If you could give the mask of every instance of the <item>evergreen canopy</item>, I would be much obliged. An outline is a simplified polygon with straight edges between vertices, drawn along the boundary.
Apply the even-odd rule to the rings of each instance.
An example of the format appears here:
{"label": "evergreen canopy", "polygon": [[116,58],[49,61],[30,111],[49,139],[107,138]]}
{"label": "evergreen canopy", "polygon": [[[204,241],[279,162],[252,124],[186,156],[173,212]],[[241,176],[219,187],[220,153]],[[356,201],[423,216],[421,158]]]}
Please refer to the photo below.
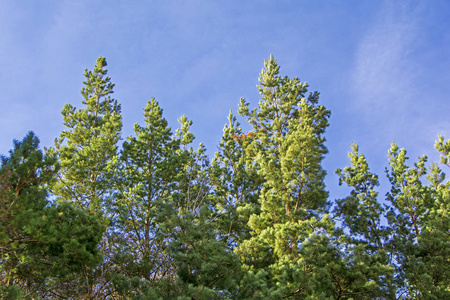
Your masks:
{"label": "evergreen canopy", "polygon": [[22,141],[16,141],[8,156],[1,156],[0,177],[0,297],[7,299],[355,299],[450,299],[450,185],[442,168],[450,167],[450,141],[439,135],[435,148],[441,155],[440,164],[427,165],[427,156],[410,165],[404,149],[393,143],[389,150],[387,174],[391,187],[384,200],[378,194],[379,176],[371,172],[366,159],[356,144],[350,145],[349,166],[336,170],[339,183],[351,187],[350,195],[342,199],[330,199],[324,183],[326,173],[321,164],[326,154],[325,135],[331,112],[320,104],[319,92],[310,92],[307,83],[281,75],[277,61],[271,56],[264,64],[258,87],[261,99],[254,109],[244,98],[240,100],[238,114],[249,123],[252,131],[246,132],[231,111],[216,152],[210,162],[203,144],[193,147],[192,121],[185,116],[179,117],[180,128],[174,131],[168,125],[158,101],[153,98],[145,105],[143,125],[135,124],[134,133],[121,143],[122,116],[120,103],[111,98],[114,86],[107,74],[105,58],[99,57],[93,71],[86,70],[80,109],[68,103],[62,110],[65,129],[56,140],[53,148],[40,150],[38,137],[30,131]]}

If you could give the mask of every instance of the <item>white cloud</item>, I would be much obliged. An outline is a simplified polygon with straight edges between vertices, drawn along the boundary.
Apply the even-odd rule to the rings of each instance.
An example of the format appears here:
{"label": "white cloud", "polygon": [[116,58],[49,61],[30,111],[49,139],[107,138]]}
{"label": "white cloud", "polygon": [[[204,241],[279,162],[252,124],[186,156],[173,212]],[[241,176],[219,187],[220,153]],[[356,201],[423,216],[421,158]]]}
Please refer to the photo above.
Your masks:
{"label": "white cloud", "polygon": [[367,156],[374,171],[383,177],[383,169],[387,164],[387,151],[391,142],[395,141],[400,147],[407,149],[411,164],[417,161],[417,156],[428,155],[430,163],[439,161],[439,154],[433,149],[438,133],[450,139],[450,122],[447,117],[450,112],[449,89],[445,83],[450,79],[448,58],[449,44],[445,43],[446,30],[440,30],[432,16],[439,15],[438,7],[414,1],[398,2],[385,1],[373,22],[357,45],[351,79],[351,91],[352,101],[348,110],[353,116],[351,121],[355,128],[355,140]]}
{"label": "white cloud", "polygon": [[422,145],[429,142],[435,128],[432,109],[428,105],[429,101],[443,101],[438,99],[430,100],[428,95],[424,92],[421,80],[433,80],[428,73],[429,66],[425,65],[420,59],[419,49],[424,46],[419,38],[423,34],[421,24],[424,17],[423,8],[409,2],[390,2],[386,1],[381,7],[375,22],[362,39],[357,47],[356,57],[352,80],[352,92],[354,101],[350,110],[359,118],[362,126],[360,130],[364,130],[366,134],[363,142],[370,146],[383,147],[394,141],[416,149],[432,148],[432,144]]}
{"label": "white cloud", "polygon": [[384,4],[375,23],[358,45],[356,56],[356,65],[354,69],[353,90],[357,100],[356,109],[368,115],[392,113],[401,114],[408,102],[414,95],[414,89],[413,84],[416,71],[411,63],[410,54],[414,47],[414,41],[418,28],[416,12],[408,10],[407,5]]}

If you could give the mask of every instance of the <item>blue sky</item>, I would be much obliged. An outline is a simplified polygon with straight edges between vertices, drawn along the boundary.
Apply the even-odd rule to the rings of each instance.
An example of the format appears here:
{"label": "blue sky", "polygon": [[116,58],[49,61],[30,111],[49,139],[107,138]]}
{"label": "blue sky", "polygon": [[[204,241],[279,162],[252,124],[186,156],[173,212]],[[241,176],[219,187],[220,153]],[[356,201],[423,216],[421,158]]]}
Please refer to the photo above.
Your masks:
{"label": "blue sky", "polygon": [[216,149],[230,108],[235,112],[242,96],[254,107],[259,99],[256,87],[264,59],[273,54],[281,67],[281,74],[299,78],[321,93],[321,102],[332,111],[331,124],[326,136],[329,153],[323,165],[328,172],[326,181],[332,199],[346,196],[346,189],[338,188],[334,169],[348,165],[347,153],[352,142],[359,143],[361,152],[365,153],[373,170],[383,177],[389,145],[393,141],[406,148],[413,159],[422,154],[428,154],[432,160],[438,160],[433,148],[438,133],[450,137],[450,1],[441,0],[425,1],[301,1],[234,1],[169,1],[64,1],[6,0],[0,2],[0,154],[7,154],[13,139],[21,139],[31,129],[41,138],[41,146],[50,147],[63,128],[60,111],[66,102],[80,107],[84,68],[92,69],[98,56],[107,57],[109,75],[116,85],[114,97],[121,102],[124,122],[123,137],[131,135],[134,123],[143,121],[142,114],[146,101],[154,97],[159,101],[172,128],[177,128],[177,118],[184,113],[194,121],[193,131],[196,136],[196,143],[203,142],[211,155]]}

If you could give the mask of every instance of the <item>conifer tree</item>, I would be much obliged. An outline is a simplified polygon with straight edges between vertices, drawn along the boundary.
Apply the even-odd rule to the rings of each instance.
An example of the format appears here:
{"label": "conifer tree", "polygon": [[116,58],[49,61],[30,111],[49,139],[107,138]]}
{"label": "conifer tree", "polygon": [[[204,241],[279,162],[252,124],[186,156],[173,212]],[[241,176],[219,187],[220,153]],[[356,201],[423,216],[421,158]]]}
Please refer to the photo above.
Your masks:
{"label": "conifer tree", "polygon": [[[445,174],[435,163],[427,170],[426,165],[427,157],[423,155],[413,167],[407,165],[406,149],[400,149],[394,142],[389,152],[390,169],[387,173],[392,186],[387,200],[391,203],[387,217],[389,224],[393,231],[389,245],[396,260],[398,279],[399,292],[405,298],[434,299],[445,299],[450,297],[450,269],[449,265],[450,259],[450,241],[449,237],[450,225],[448,210],[450,202],[450,182],[444,182]],[[441,154],[441,163],[448,166],[448,159],[450,151],[450,143],[440,135],[435,147]],[[425,178],[432,184],[429,185],[423,182]]]}
{"label": "conifer tree", "polygon": [[1,179],[0,184],[0,223],[1,271],[1,279],[2,285],[9,286],[26,282],[32,282],[34,277],[31,273],[37,272],[33,267],[39,267],[38,259],[43,257],[35,257],[36,253],[27,253],[27,247],[31,244],[36,243],[36,226],[35,221],[40,219],[47,204],[47,192],[45,185],[49,183],[56,170],[56,158],[50,155],[46,156],[38,148],[39,139],[30,131],[22,142],[14,140],[14,149],[10,151],[10,157],[1,156],[1,162],[0,175]]}
{"label": "conifer tree", "polygon": [[149,280],[162,277],[171,269],[170,260],[167,251],[167,242],[162,231],[161,224],[171,217],[172,209],[172,202],[171,198],[177,185],[176,180],[177,174],[182,171],[182,162],[179,157],[180,139],[175,139],[167,122],[162,115],[163,111],[154,97],[146,106],[144,110],[145,122],[145,127],[135,124],[135,137],[128,137],[124,143],[121,158],[123,165],[121,171],[119,193],[114,205],[115,220],[114,225],[115,229],[119,231],[123,239],[118,250],[118,255],[131,262],[122,272],[126,272],[131,277],[135,276]]}
{"label": "conifer tree", "polygon": [[129,137],[123,146],[120,191],[114,206],[115,219],[114,226],[120,233],[123,240],[117,243],[120,248],[116,258],[120,271],[112,281],[115,294],[124,297],[131,295],[154,298],[171,299],[190,295],[197,299],[214,299],[220,294],[227,294],[236,284],[233,275],[237,261],[230,251],[226,251],[224,243],[219,239],[218,224],[220,219],[209,184],[209,164],[205,153],[206,149],[201,145],[196,152],[190,145],[195,137],[189,130],[193,122],[182,116],[179,120],[181,126],[174,136],[162,115],[162,110],[156,100],[152,99],[144,109],[145,127],[135,125],[135,137]]}
{"label": "conifer tree", "polygon": [[[194,136],[190,131],[192,121],[188,121],[186,117],[182,116],[179,121],[182,127],[177,131],[177,137],[180,141],[179,159],[182,163],[182,171],[177,173],[177,188],[173,194],[173,213],[170,219],[164,225],[166,231],[170,233],[170,251],[176,271],[176,277],[172,284],[172,294],[182,297],[193,299],[217,299],[231,297],[236,291],[236,280],[238,264],[237,259],[227,247],[226,241],[222,240],[223,232],[220,227],[221,218],[225,217],[218,207],[217,198],[213,195],[210,183],[211,173],[210,165],[206,155],[206,150],[202,144],[195,150],[187,145],[192,143]],[[164,299],[170,299],[171,294],[162,294]]]}
{"label": "conifer tree", "polygon": [[[57,197],[59,203],[69,203],[74,206],[98,217],[106,226],[110,225],[110,208],[116,192],[116,181],[118,160],[117,145],[121,135],[122,121],[120,104],[111,97],[114,86],[107,74],[105,58],[99,57],[93,71],[85,70],[85,77],[84,86],[81,90],[83,108],[77,108],[70,104],[66,104],[62,111],[66,128],[55,141],[55,150],[58,156],[61,168],[57,175],[57,181],[53,188],[53,192]],[[94,299],[105,293],[106,286],[116,271],[113,267],[111,258],[113,249],[108,241],[108,232],[105,231],[102,241],[99,247],[104,258],[102,264],[94,268],[84,269],[85,277],[74,277],[71,285],[79,288],[74,293],[80,298]]]}
{"label": "conifer tree", "polygon": [[236,281],[238,273],[238,259],[227,246],[227,241],[223,239],[224,233],[221,227],[222,219],[228,217],[218,207],[217,198],[212,195],[209,181],[211,176],[209,163],[205,154],[205,148],[201,145],[196,152],[192,148],[188,150],[189,158],[180,179],[182,184],[180,192],[174,195],[174,205],[178,212],[173,215],[168,225],[174,227],[170,249],[175,263],[177,279],[175,283],[181,295],[189,296],[193,299],[216,299],[227,298],[235,294],[237,286]]}
{"label": "conifer tree", "polygon": [[0,280],[4,288],[0,288],[0,297],[8,298],[12,291],[17,291],[16,297],[20,297],[19,289],[28,297],[44,297],[48,298],[66,293],[68,289],[61,289],[67,276],[80,276],[80,266],[91,267],[99,262],[100,257],[97,246],[104,228],[98,219],[66,204],[58,205],[49,203],[47,199],[48,193],[48,186],[54,179],[54,175],[58,168],[54,154],[49,152],[45,153],[38,149],[39,140],[31,131],[21,142],[15,141],[9,157],[1,156],[0,179],[0,262]]}
{"label": "conifer tree", "polygon": [[[242,296],[255,298],[271,296],[274,300],[283,297],[305,297],[313,285],[319,285],[319,277],[314,278],[309,269],[309,263],[317,263],[307,259],[312,257],[310,251],[321,251],[327,247],[327,238],[320,233],[328,230],[332,223],[323,214],[327,212],[327,194],[323,180],[326,172],[321,168],[321,161],[327,152],[323,135],[328,123],[330,112],[323,106],[318,104],[319,93],[315,92],[306,96],[308,85],[297,78],[279,77],[279,66],[272,56],[265,63],[265,68],[261,71],[259,90],[262,98],[258,107],[250,111],[248,103],[242,98],[239,107],[239,114],[246,117],[254,130],[239,138],[243,146],[248,168],[257,172],[264,182],[259,197],[261,212],[251,216],[248,223],[252,231],[252,236],[240,245],[238,252],[243,258],[246,272],[242,286]],[[320,294],[324,288],[315,292]],[[316,266],[321,269],[327,266]]]}
{"label": "conifer tree", "polygon": [[[245,132],[231,111],[219,146],[211,164],[202,143],[196,150],[192,147],[194,136],[191,130],[192,121],[185,116],[179,117],[180,128],[173,134],[157,101],[153,98],[144,109],[144,126],[135,125],[135,135],[127,138],[119,155],[118,148],[122,125],[120,106],[111,96],[114,85],[106,75],[106,59],[99,57],[93,71],[85,71],[82,109],[66,104],[62,112],[66,128],[56,140],[54,149],[39,150],[37,137],[31,132],[21,141],[16,141],[8,157],[0,156],[0,298],[15,299],[302,299],[450,299],[450,184],[442,168],[450,167],[450,142],[439,135],[435,148],[441,155],[441,165],[434,163],[427,167],[427,157],[422,155],[414,165],[409,165],[405,150],[393,143],[389,152],[389,167],[386,171],[391,187],[384,202],[378,198],[378,176],[372,173],[365,157],[354,143],[349,153],[350,165],[336,171],[340,183],[351,187],[349,196],[335,201],[332,217],[321,164],[327,151],[324,135],[331,113],[319,101],[318,92],[308,93],[308,85],[297,78],[281,77],[276,60],[271,55],[260,75],[258,87],[261,97],[258,107],[251,110],[243,98],[239,105],[239,115],[246,118],[252,130]],[[57,197],[50,202],[50,193]]]}
{"label": "conifer tree", "polygon": [[[352,272],[340,277],[346,281],[358,278],[367,278],[355,286],[349,285],[351,293],[365,295],[372,298],[393,299],[445,299],[450,296],[448,286],[449,271],[448,264],[450,258],[448,233],[450,229],[448,211],[450,183],[445,181],[445,173],[434,163],[426,170],[427,157],[423,156],[411,167],[407,165],[406,149],[400,149],[394,142],[389,151],[390,168],[386,170],[391,186],[384,208],[377,200],[378,193],[374,190],[378,183],[378,177],[370,172],[364,155],[358,153],[358,145],[352,145],[352,151],[349,155],[353,166],[337,171],[341,183],[345,182],[353,188],[350,196],[337,202],[336,211],[345,227],[349,230],[349,234],[341,242],[346,258],[350,263],[346,265]],[[446,165],[450,147],[450,143],[440,136],[435,148],[442,153],[441,162]],[[388,226],[381,226],[382,216],[388,220]],[[356,270],[353,266],[358,260],[361,264]],[[424,183],[425,178],[430,183]]]}
{"label": "conifer tree", "polygon": [[107,64],[105,58],[99,57],[93,71],[85,70],[85,77],[84,86],[81,91],[83,97],[82,104],[86,107],[78,109],[70,104],[65,105],[62,112],[67,129],[62,132],[60,138],[55,140],[56,150],[60,161],[61,169],[58,175],[58,181],[54,188],[54,192],[61,201],[71,202],[76,207],[81,208],[93,214],[103,211],[107,199],[111,197],[114,186],[113,178],[117,162],[117,143],[121,135],[122,122],[120,104],[110,96],[113,92],[114,84],[110,82],[110,78],[106,76],[107,72],[105,68]]}
{"label": "conifer tree", "polygon": [[236,117],[230,112],[228,119],[229,123],[224,126],[222,138],[212,163],[212,167],[213,171],[211,179],[211,184],[213,185],[215,197],[217,198],[217,209],[227,216],[220,218],[222,230],[227,233],[221,238],[226,240],[229,248],[233,249],[243,240],[250,237],[250,230],[247,224],[251,215],[260,213],[260,205],[258,201],[259,193],[261,189],[262,181],[256,172],[246,167],[246,162],[242,145],[242,141],[244,134]]}
{"label": "conifer tree", "polygon": [[346,184],[352,188],[350,196],[336,201],[335,212],[348,234],[339,231],[335,231],[342,236],[336,241],[340,248],[345,250],[341,251],[343,258],[346,262],[345,266],[337,277],[341,281],[339,286],[345,286],[346,290],[341,294],[346,295],[364,295],[371,298],[396,299],[396,286],[394,282],[394,262],[388,246],[390,231],[387,227],[382,225],[382,220],[387,210],[379,203],[376,189],[379,184],[378,176],[371,173],[365,156],[359,153],[359,145],[353,144],[348,155],[352,165],[336,171],[339,176],[339,185]]}

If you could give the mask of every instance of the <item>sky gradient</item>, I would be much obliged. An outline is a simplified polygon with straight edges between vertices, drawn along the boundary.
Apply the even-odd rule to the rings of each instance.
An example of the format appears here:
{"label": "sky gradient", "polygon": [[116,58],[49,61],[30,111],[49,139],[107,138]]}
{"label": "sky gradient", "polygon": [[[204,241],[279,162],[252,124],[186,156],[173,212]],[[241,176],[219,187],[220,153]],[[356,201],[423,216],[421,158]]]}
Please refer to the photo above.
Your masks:
{"label": "sky gradient", "polygon": [[110,77],[116,85],[114,96],[122,105],[124,138],[132,134],[134,123],[143,121],[143,110],[147,100],[156,97],[164,111],[164,115],[173,129],[178,127],[177,118],[185,113],[194,123],[192,130],[196,137],[195,144],[203,142],[212,156],[220,139],[230,108],[236,113],[240,97],[244,97],[254,108],[260,99],[256,88],[263,61],[273,54],[281,67],[280,73],[308,82],[311,90],[321,92],[320,102],[332,111],[330,126],[326,135],[329,152],[323,164],[328,174],[326,181],[331,200],[345,196],[348,190],[339,187],[335,169],[348,165],[347,154],[353,141],[367,157],[372,170],[384,178],[384,169],[387,165],[387,151],[393,140],[406,149],[414,162],[419,155],[428,154],[435,162],[439,157],[432,148],[439,133],[450,139],[450,1],[441,0],[425,1],[241,1],[120,1],[6,0],[0,2],[0,154],[7,154],[14,138],[21,140],[30,129],[40,137],[42,147],[49,147],[64,128],[60,111],[67,102],[80,108],[84,69],[92,69],[98,56],[106,57]]}

